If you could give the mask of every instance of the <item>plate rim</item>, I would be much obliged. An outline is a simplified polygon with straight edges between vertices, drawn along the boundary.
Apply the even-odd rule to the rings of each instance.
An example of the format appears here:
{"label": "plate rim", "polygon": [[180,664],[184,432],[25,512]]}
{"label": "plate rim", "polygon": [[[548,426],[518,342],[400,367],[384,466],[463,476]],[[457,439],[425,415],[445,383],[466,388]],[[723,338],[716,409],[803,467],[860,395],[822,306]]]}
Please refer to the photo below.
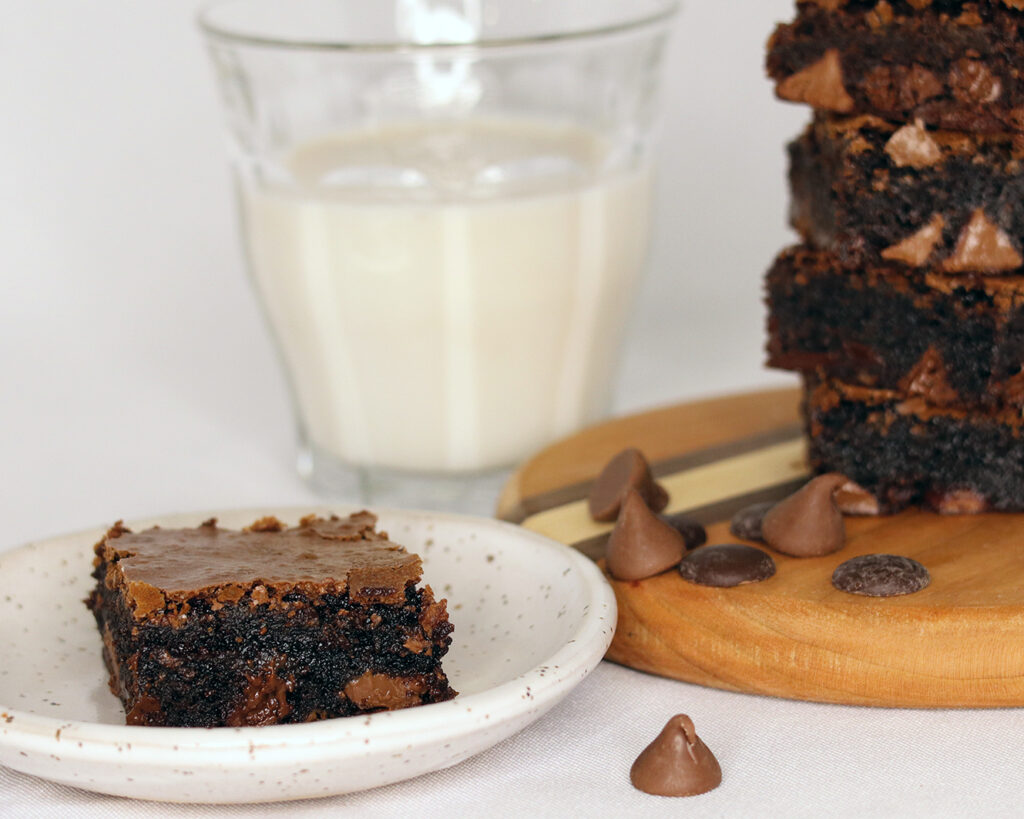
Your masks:
{"label": "plate rim", "polygon": [[[391,517],[422,518],[497,529],[534,543],[577,568],[587,598],[580,624],[557,650],[526,671],[495,686],[441,703],[299,724],[210,728],[129,726],[40,715],[0,703],[0,724],[0,747],[48,754],[58,748],[64,761],[82,757],[100,763],[107,757],[125,760],[120,746],[130,745],[134,761],[142,765],[170,751],[181,764],[194,755],[236,756],[253,764],[253,747],[259,751],[259,763],[273,764],[275,754],[294,754],[296,744],[320,752],[334,746],[342,753],[347,745],[365,747],[367,737],[379,743],[402,737],[404,741],[428,730],[432,739],[460,738],[478,731],[480,719],[444,721],[434,720],[434,715],[457,704],[461,711],[523,687],[529,680],[531,696],[527,705],[487,716],[486,725],[497,726],[533,711],[571,690],[597,667],[612,641],[617,620],[615,593],[595,564],[580,553],[552,539],[497,519],[457,513],[375,506],[372,511],[382,520]],[[312,513],[348,514],[367,507],[358,504],[342,503],[277,507],[265,506],[171,513],[135,519],[125,525],[135,529],[159,523],[168,526],[220,516],[276,515],[286,519]],[[85,541],[110,527],[93,527],[31,541],[0,553],[0,562],[17,553],[62,541]],[[541,673],[557,666],[559,674]]]}

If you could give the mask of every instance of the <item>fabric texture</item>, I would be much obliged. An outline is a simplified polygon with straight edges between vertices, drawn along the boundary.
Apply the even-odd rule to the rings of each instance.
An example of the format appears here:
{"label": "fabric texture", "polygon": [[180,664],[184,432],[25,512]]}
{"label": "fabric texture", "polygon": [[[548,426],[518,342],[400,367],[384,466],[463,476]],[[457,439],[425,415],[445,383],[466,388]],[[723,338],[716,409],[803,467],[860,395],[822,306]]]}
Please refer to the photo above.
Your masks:
{"label": "fabric texture", "polygon": [[[185,805],[139,802],[76,790],[0,768],[0,817],[146,818],[151,817],[294,817],[338,815],[410,816],[427,810],[429,815],[563,817],[684,815],[690,817],[859,817],[1010,816],[1019,814],[1021,755],[1019,738],[1024,732],[1024,710],[928,711],[831,706],[728,693],[651,676],[605,662],[552,712],[513,738],[451,769],[371,791],[312,801],[236,806]],[[723,772],[722,786],[707,794],[682,800],[649,796],[633,789],[629,781],[630,764],[673,714],[689,713],[702,739],[717,756]]]}

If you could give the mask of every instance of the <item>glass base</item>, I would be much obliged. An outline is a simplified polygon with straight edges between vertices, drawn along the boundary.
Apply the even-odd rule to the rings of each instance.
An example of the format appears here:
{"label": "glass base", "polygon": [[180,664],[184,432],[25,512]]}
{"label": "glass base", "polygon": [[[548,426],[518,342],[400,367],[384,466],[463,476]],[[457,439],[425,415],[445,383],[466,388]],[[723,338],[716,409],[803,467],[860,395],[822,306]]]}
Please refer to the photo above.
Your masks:
{"label": "glass base", "polygon": [[299,473],[317,493],[325,497],[372,507],[389,507],[454,512],[487,516],[494,514],[500,492],[512,472],[512,467],[474,473],[447,474],[441,473],[426,474],[375,467],[355,466],[344,462],[314,445],[300,445],[297,464]]}

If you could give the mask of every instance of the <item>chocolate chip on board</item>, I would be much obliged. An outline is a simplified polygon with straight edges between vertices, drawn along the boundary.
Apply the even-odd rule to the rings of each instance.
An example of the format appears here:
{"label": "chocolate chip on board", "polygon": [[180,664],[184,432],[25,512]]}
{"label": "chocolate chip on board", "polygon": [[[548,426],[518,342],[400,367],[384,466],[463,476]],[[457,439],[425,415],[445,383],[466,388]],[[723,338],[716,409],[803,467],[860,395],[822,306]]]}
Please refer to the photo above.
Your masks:
{"label": "chocolate chip on board", "polygon": [[623,503],[616,525],[609,539],[606,555],[606,566],[613,577],[618,580],[629,581],[642,580],[669,570],[679,563],[686,551],[683,536],[674,528],[663,521],[650,509],[637,491],[629,490]]}
{"label": "chocolate chip on board", "polygon": [[797,491],[776,505],[766,513],[762,525],[763,539],[769,546],[780,553],[796,557],[814,557],[827,555],[842,549],[845,544],[845,529],[843,517],[835,501],[835,493],[837,489],[847,483],[847,478],[837,473],[828,473],[814,478]]}
{"label": "chocolate chip on board", "polygon": [[774,561],[770,555],[760,549],[735,543],[703,547],[687,554],[682,560],[679,566],[680,573],[684,579],[695,584],[716,587],[731,587],[765,580],[775,575],[776,569]]}
{"label": "chocolate chip on board", "polygon": [[707,534],[704,526],[692,518],[682,513],[663,514],[658,517],[681,534],[684,540],[687,550],[691,550],[703,545],[707,542]]}
{"label": "chocolate chip on board", "polygon": [[661,512],[668,503],[668,494],[654,479],[647,461],[641,452],[633,447],[619,453],[610,460],[594,483],[588,497],[588,506],[592,518],[597,521],[608,522],[616,519],[626,494],[630,489],[635,489],[654,512]]}
{"label": "chocolate chip on board", "polygon": [[735,514],[730,523],[730,531],[734,536],[742,539],[758,541],[762,540],[762,523],[764,516],[775,504],[770,502],[752,504],[744,508]]}
{"label": "chocolate chip on board", "polygon": [[853,594],[875,597],[889,597],[916,593],[930,584],[930,574],[922,564],[910,558],[888,554],[871,554],[856,557],[846,561],[837,567],[832,576],[832,584],[838,590]]}

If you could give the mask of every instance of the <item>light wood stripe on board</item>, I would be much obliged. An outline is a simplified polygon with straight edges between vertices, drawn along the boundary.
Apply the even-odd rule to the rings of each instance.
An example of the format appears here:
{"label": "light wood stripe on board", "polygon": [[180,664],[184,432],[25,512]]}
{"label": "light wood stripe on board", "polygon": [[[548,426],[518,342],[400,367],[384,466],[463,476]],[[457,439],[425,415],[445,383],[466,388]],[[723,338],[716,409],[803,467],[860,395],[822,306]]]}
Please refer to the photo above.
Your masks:
{"label": "light wood stripe on board", "polygon": [[[711,505],[728,498],[744,495],[803,478],[807,473],[804,441],[801,436],[755,450],[662,477],[658,480],[669,493],[670,499],[667,512],[683,512]],[[521,522],[524,527],[567,544],[571,544],[600,536],[610,531],[613,525],[593,521],[588,513],[586,500],[582,499],[535,514]]]}

